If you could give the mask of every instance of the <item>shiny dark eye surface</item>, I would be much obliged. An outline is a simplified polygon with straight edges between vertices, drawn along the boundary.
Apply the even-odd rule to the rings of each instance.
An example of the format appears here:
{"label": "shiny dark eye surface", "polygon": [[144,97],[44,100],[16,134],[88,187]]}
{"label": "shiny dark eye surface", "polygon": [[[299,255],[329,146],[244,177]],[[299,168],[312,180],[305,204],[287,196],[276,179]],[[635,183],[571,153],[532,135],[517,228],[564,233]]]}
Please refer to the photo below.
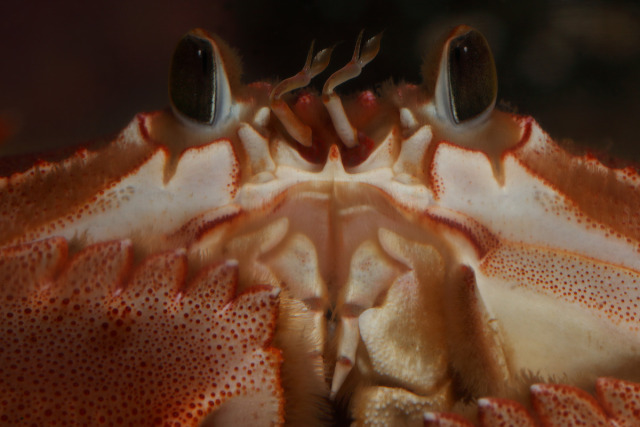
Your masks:
{"label": "shiny dark eye surface", "polygon": [[493,108],[497,93],[497,76],[493,57],[489,46],[482,34],[470,28],[469,31],[456,36],[449,41],[448,52],[449,95],[451,111],[454,121],[458,124],[479,116],[489,109]]}
{"label": "shiny dark eye surface", "polygon": [[181,39],[175,50],[172,61],[169,80],[169,93],[174,109],[187,118],[202,124],[213,124],[215,119],[216,77],[216,65],[214,48],[210,39],[202,37],[191,31]]}

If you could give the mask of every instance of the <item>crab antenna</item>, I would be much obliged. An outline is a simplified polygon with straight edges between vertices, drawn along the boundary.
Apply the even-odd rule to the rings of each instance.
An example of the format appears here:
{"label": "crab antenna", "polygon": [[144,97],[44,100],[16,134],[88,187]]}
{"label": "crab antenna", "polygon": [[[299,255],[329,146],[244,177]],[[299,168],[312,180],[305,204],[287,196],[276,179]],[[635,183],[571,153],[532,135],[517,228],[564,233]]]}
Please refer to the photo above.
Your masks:
{"label": "crab antenna", "polygon": [[352,126],[346,114],[341,99],[333,90],[339,85],[360,75],[363,67],[368,63],[375,58],[379,51],[382,32],[366,41],[362,49],[360,48],[363,34],[362,30],[358,36],[352,58],[349,63],[329,77],[324,86],[323,91],[323,101],[329,113],[337,133],[340,138],[347,147],[353,147],[357,145],[358,141],[356,129]]}
{"label": "crab antenna", "polygon": [[274,87],[270,94],[270,105],[271,109],[281,122],[289,134],[293,138],[301,144],[308,147],[312,144],[311,128],[300,121],[285,101],[281,99],[285,94],[308,85],[311,79],[323,71],[328,66],[333,47],[324,49],[319,52],[313,58],[313,50],[315,41],[312,41],[304,66],[300,72],[293,76],[284,80]]}

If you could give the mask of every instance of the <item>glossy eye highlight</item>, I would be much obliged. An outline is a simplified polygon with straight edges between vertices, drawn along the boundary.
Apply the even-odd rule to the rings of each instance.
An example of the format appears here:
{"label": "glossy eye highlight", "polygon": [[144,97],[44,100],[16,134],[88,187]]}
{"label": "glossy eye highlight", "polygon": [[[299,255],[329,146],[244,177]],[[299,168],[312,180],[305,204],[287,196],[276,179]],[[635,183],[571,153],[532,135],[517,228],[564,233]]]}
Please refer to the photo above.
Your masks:
{"label": "glossy eye highlight", "polygon": [[178,44],[175,50],[172,61],[169,80],[169,92],[172,105],[176,111],[190,119],[202,124],[213,124],[216,112],[215,106],[216,90],[215,75],[217,71],[214,57],[215,53],[211,40],[198,34],[198,30],[194,30],[183,37]]}
{"label": "glossy eye highlight", "polygon": [[443,50],[436,87],[436,107],[440,116],[455,125],[483,122],[493,110],[497,95],[497,75],[492,53],[487,41],[481,33],[467,26],[461,26],[456,28],[445,44]]}
{"label": "glossy eye highlight", "polygon": [[452,114],[457,123],[476,117],[494,105],[496,99],[497,85],[496,71],[491,51],[485,38],[478,31],[472,30],[450,40],[448,48],[448,56],[449,90]]}

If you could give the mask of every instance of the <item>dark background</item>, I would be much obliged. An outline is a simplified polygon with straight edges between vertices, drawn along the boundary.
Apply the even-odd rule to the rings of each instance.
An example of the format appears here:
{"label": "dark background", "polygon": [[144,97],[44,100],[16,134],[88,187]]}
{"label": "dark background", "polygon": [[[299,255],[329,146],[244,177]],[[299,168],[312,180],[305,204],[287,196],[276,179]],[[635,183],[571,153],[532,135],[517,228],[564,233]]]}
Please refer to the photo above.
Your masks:
{"label": "dark background", "polygon": [[[421,59],[435,41],[455,24],[467,23],[481,30],[490,41],[497,63],[500,87],[499,100],[507,101],[510,109],[533,115],[552,136],[559,139],[568,138],[611,154],[640,163],[638,128],[640,113],[640,4],[626,1],[494,1],[482,5],[476,1],[332,1],[304,0],[292,1],[224,0],[179,2],[165,0],[118,2],[55,1],[25,2],[11,1],[0,2],[0,124],[0,133],[10,134],[0,149],[6,153],[79,143],[116,132],[127,124],[136,112],[163,108],[168,104],[166,78],[172,51],[180,36],[197,25],[218,34],[236,48],[243,60],[245,82],[288,77],[301,69],[310,41],[315,38],[318,49],[338,43],[330,69],[340,68],[350,58],[357,33],[364,28],[368,37],[384,29],[381,52],[356,81],[340,87],[341,93],[374,86],[386,80],[420,82]],[[316,83],[321,85],[330,72],[325,72]]]}

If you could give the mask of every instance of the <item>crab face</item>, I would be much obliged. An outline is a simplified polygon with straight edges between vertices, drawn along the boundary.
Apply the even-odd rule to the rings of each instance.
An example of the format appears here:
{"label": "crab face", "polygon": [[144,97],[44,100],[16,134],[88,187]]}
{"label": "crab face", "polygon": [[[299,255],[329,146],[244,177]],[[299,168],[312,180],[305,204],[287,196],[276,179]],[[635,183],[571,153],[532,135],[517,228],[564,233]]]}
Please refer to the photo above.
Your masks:
{"label": "crab face", "polygon": [[[560,416],[622,421],[633,397],[617,398],[616,389],[638,394],[639,370],[638,326],[640,227],[637,216],[640,178],[633,169],[608,169],[591,156],[572,156],[553,142],[532,119],[495,110],[497,75],[485,37],[469,27],[458,27],[448,36],[429,85],[388,85],[379,91],[339,96],[338,85],[357,76],[379,51],[381,35],[357,40],[351,61],[327,79],[321,94],[303,89],[328,65],[332,50],[310,51],[302,71],[278,83],[240,84],[238,63],[227,46],[204,30],[193,30],[178,43],[168,85],[173,110],[141,114],[112,142],[98,150],[80,150],[68,158],[11,171],[1,182],[1,312],[2,422],[91,422],[175,423],[321,423],[338,407],[355,422],[467,422],[441,411],[473,413],[480,397],[479,422],[493,426],[492,415],[534,422],[522,404],[531,384],[560,379],[565,386],[538,384],[531,387],[536,417],[547,424]],[[580,389],[592,390],[597,384],[600,404]]]}

